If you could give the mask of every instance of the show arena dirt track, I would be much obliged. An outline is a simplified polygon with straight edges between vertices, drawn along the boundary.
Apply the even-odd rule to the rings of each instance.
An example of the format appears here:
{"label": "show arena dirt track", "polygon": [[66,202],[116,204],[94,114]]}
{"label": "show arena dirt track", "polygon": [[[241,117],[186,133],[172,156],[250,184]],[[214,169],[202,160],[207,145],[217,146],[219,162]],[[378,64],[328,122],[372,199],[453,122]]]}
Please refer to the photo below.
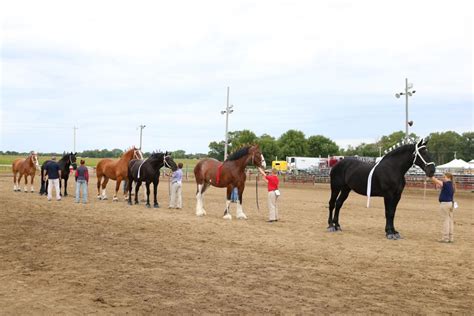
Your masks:
{"label": "show arena dirt track", "polygon": [[[74,204],[71,195],[60,202],[49,202],[38,194],[13,192],[12,178],[0,177],[0,311],[4,314],[167,313],[179,314],[200,313],[273,313],[338,313],[342,314],[365,313],[427,314],[440,313],[471,314],[473,310],[473,193],[467,192],[456,195],[460,207],[455,214],[455,244],[438,244],[441,226],[436,192],[430,191],[423,201],[423,190],[407,190],[403,195],[396,214],[395,225],[405,239],[397,241],[386,240],[384,233],[385,222],[382,198],[372,198],[370,210],[365,208],[366,198],[352,192],[341,211],[342,233],[326,233],[329,190],[327,185],[283,186],[279,202],[281,222],[267,223],[266,191],[263,185],[259,188],[261,212],[256,211],[254,182],[248,182],[244,197],[244,209],[249,219],[226,221],[221,218],[225,206],[223,189],[210,188],[205,195],[206,218],[195,217],[195,183],[183,183],[183,210],[167,209],[168,183],[162,180],[159,189],[160,209],[146,209],[144,205],[128,206],[124,201],[112,202],[114,180],[108,184],[108,201],[96,201],[95,177],[89,187],[90,205]],[[69,184],[69,192],[74,193],[73,185]],[[231,204],[233,217],[235,213],[235,204]],[[35,180],[38,189],[39,176]]]}

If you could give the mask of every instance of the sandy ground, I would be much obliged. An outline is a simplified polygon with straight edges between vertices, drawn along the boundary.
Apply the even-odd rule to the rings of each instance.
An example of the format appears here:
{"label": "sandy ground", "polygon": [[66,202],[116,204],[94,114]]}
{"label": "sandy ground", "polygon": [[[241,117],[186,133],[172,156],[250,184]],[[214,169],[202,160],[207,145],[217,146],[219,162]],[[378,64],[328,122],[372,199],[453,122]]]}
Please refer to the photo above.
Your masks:
{"label": "sandy ground", "polygon": [[[461,207],[455,214],[455,244],[438,244],[441,226],[436,191],[427,192],[425,200],[420,190],[406,191],[399,205],[395,225],[405,239],[397,241],[386,240],[384,234],[385,223],[382,198],[373,198],[370,209],[365,208],[366,198],[351,193],[341,213],[342,233],[326,233],[329,189],[326,185],[282,185],[279,203],[281,222],[266,223],[267,206],[264,185],[260,187],[260,212],[256,208],[254,183],[248,183],[244,206],[249,220],[223,221],[224,190],[212,188],[206,193],[205,204],[208,215],[202,219],[195,216],[194,182],[183,183],[184,209],[169,210],[167,181],[159,186],[160,209],[147,209],[144,205],[128,206],[125,202],[99,201],[95,199],[95,179],[91,180],[89,205],[75,204],[71,196],[51,203],[37,194],[12,192],[11,178],[0,177],[0,310],[2,314],[82,314],[87,313],[112,314],[198,314],[221,313],[256,314],[311,314],[397,313],[410,314],[473,314],[473,252],[474,246],[473,193],[458,194],[457,199]],[[112,196],[113,180],[108,185],[108,195]]]}

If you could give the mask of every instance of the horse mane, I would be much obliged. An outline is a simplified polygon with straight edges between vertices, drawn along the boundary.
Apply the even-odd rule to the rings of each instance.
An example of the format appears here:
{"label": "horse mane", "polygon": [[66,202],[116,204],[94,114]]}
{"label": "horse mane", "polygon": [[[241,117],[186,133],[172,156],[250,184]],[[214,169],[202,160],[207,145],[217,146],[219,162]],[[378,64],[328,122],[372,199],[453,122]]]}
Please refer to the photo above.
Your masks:
{"label": "horse mane", "polygon": [[412,147],[416,144],[410,143],[405,143],[407,144],[399,143],[396,145],[391,147],[388,152],[386,150],[386,154],[383,156],[387,158],[393,156],[394,156],[400,153],[400,152],[404,152],[409,149],[412,150],[414,149]]}
{"label": "horse mane", "polygon": [[231,154],[230,154],[226,160],[227,161],[232,161],[237,160],[247,155],[248,155],[249,151],[251,146],[249,146],[247,145],[237,150]]}

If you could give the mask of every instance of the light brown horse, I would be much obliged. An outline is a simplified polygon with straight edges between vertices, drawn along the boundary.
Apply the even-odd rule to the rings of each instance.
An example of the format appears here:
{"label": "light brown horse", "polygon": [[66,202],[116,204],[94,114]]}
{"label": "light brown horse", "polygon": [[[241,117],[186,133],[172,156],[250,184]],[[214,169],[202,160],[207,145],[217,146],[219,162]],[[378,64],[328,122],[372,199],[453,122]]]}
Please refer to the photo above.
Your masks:
{"label": "light brown horse", "polygon": [[194,169],[197,187],[196,200],[197,198],[196,213],[197,216],[205,216],[206,212],[203,207],[203,194],[210,185],[222,188],[227,187],[227,199],[223,219],[232,219],[229,209],[231,201],[231,194],[234,187],[238,187],[238,192],[239,200],[237,204],[237,211],[236,215],[238,219],[246,219],[247,217],[243,211],[242,206],[242,199],[246,178],[245,168],[249,163],[258,167],[266,168],[265,161],[258,145],[254,145],[244,147],[233,153],[223,163],[213,158],[207,158],[200,160]]}
{"label": "light brown horse", "polygon": [[[122,180],[127,181],[128,177],[128,166],[129,162],[133,159],[143,159],[143,156],[140,150],[134,146],[122,154],[121,158],[117,160],[106,158],[99,161],[96,167],[98,198],[103,200],[107,200],[106,188],[109,178],[116,181],[115,195],[114,193],[113,201],[118,201],[117,194]],[[102,185],[102,196],[100,191]]]}
{"label": "light brown horse", "polygon": [[[13,161],[12,166],[13,177],[14,183],[14,191],[21,191],[20,182],[23,175],[25,179],[25,183],[24,192],[28,192],[27,189],[27,179],[29,175],[31,179],[30,184],[30,188],[31,192],[34,192],[33,184],[36,171],[40,169],[37,154],[36,152],[32,151],[27,158],[19,158]],[[17,174],[19,173],[18,182],[17,179]]]}

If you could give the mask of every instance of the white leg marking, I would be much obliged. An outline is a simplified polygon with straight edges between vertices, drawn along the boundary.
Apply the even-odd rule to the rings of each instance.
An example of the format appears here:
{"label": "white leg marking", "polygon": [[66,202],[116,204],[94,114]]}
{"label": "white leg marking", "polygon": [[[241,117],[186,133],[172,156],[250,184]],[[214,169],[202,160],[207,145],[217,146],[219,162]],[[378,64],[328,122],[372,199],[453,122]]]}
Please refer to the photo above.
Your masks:
{"label": "white leg marking", "polygon": [[237,213],[236,215],[238,219],[247,219],[247,217],[244,212],[241,204],[239,200],[237,203]]}
{"label": "white leg marking", "polygon": [[103,200],[107,200],[106,189],[104,189],[103,188],[102,193],[101,199]]}
{"label": "white leg marking", "polygon": [[206,213],[203,207],[202,193],[202,185],[198,185],[198,191],[196,195],[197,204],[196,205],[196,216],[202,216],[206,215]]}
{"label": "white leg marking", "polygon": [[231,220],[232,218],[231,214],[230,213],[230,206],[231,202],[232,201],[228,200],[226,202],[226,210],[225,214],[226,213],[223,217],[223,219]]}

